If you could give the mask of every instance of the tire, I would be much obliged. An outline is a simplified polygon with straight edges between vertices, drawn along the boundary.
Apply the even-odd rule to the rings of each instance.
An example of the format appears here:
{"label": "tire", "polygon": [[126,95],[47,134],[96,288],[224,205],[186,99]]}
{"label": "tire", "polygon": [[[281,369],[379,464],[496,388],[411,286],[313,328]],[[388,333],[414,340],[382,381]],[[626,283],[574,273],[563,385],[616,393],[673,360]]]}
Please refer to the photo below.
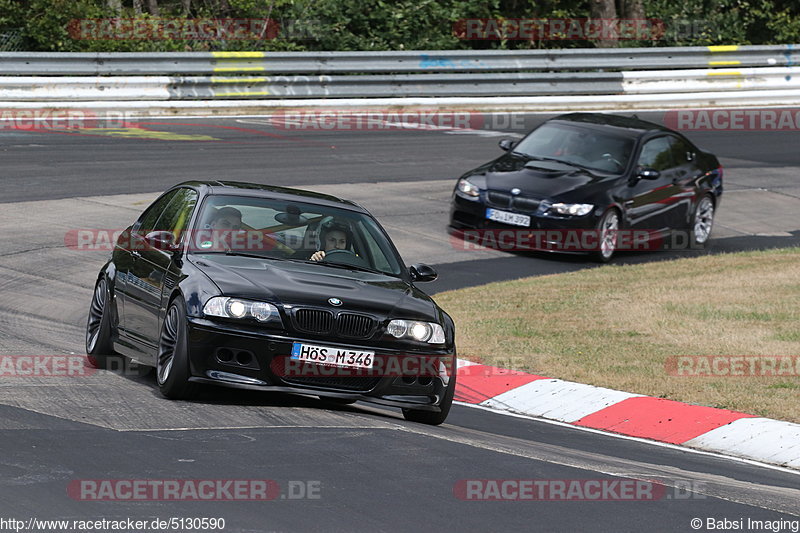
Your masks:
{"label": "tire", "polygon": [[599,248],[593,255],[595,260],[602,263],[606,263],[611,260],[617,248],[617,244],[618,232],[620,228],[620,219],[618,210],[612,208],[604,213],[599,222],[597,228],[599,240],[598,244]]}
{"label": "tire", "polygon": [[444,397],[440,405],[440,412],[423,411],[403,408],[402,411],[404,418],[408,421],[432,425],[441,425],[446,419],[452,406],[456,382],[456,372],[454,366],[453,373],[451,376],[446,391],[445,389]]}
{"label": "tire", "polygon": [[96,368],[106,368],[109,364],[109,358],[115,355],[113,348],[111,318],[111,297],[107,279],[103,276],[96,284],[90,306],[86,329],[86,336],[85,340],[87,357],[90,364]]}
{"label": "tire", "polygon": [[160,392],[167,398],[175,400],[182,399],[190,399],[196,394],[198,385],[188,381],[190,374],[189,370],[188,337],[186,313],[186,305],[183,298],[178,296],[171,303],[164,318],[159,339],[157,355],[156,379]]}
{"label": "tire", "polygon": [[710,237],[713,226],[715,211],[713,199],[709,195],[705,195],[697,202],[690,229],[692,243],[694,247],[701,248],[705,247]]}

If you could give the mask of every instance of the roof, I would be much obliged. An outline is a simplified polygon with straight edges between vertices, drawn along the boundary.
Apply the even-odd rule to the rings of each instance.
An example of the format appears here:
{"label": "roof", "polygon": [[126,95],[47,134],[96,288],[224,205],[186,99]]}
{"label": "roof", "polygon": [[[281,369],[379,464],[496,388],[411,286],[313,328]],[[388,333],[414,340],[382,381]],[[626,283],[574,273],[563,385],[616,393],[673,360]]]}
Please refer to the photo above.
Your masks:
{"label": "roof", "polygon": [[577,122],[586,125],[601,127],[608,127],[608,126],[622,130],[627,130],[627,134],[633,136],[638,136],[648,132],[659,131],[675,133],[667,127],[654,123],[640,119],[634,116],[631,117],[618,115],[599,113],[571,113],[558,116],[550,120],[554,121]]}
{"label": "roof", "polygon": [[253,197],[292,199],[317,204],[333,206],[365,211],[362,207],[352,201],[339,198],[335,196],[301,189],[253,183],[222,180],[194,180],[181,183],[175,186],[187,186],[199,188],[208,187],[208,194],[226,194]]}

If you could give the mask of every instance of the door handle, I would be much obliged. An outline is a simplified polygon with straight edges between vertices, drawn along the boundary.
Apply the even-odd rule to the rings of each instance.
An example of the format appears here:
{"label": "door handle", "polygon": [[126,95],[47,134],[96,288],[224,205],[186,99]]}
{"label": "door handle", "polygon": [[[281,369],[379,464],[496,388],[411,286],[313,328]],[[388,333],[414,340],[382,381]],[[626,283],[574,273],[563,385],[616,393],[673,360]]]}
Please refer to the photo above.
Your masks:
{"label": "door handle", "polygon": [[132,252],[131,250],[131,255],[135,258],[140,258],[142,257],[139,251],[133,250]]}

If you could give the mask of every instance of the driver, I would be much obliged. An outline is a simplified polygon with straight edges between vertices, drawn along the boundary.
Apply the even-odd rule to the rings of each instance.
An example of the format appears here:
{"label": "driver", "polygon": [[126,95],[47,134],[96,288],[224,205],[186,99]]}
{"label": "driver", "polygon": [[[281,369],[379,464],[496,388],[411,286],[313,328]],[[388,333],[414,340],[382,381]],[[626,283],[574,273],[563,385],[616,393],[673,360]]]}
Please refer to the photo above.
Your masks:
{"label": "driver", "polygon": [[590,150],[595,141],[594,136],[584,133],[572,133],[553,155],[558,156],[573,156],[582,157],[589,148]]}
{"label": "driver", "polygon": [[334,250],[348,250],[350,245],[350,234],[347,227],[341,224],[334,224],[322,228],[320,235],[320,240],[322,249],[313,253],[310,258],[311,261],[321,261],[325,256],[327,252]]}

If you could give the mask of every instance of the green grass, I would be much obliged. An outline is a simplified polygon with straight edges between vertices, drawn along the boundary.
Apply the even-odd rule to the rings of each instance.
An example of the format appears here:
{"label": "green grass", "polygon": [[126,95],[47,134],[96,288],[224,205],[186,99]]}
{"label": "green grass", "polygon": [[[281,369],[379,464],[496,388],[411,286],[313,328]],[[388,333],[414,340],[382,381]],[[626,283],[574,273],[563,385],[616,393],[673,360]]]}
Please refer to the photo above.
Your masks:
{"label": "green grass", "polygon": [[628,266],[611,265],[576,272],[498,283],[439,294],[436,301],[452,315],[456,323],[458,352],[468,359],[547,376],[687,402],[726,408],[800,423],[800,377],[682,377],[670,375],[665,367],[667,358],[684,355],[800,355],[800,247],[765,251],[714,255]]}

